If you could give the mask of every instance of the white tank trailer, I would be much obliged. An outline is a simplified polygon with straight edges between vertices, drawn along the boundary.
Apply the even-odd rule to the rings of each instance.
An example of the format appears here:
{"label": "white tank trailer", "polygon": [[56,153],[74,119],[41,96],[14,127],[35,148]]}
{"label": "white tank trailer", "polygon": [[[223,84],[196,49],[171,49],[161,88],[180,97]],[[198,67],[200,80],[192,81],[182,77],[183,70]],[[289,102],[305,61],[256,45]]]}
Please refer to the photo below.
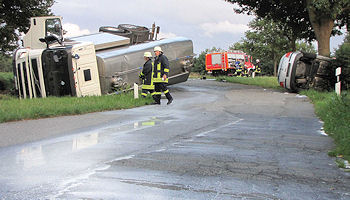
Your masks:
{"label": "white tank trailer", "polygon": [[53,96],[79,96],[98,95],[111,93],[129,88],[135,83],[139,83],[140,81],[138,76],[144,63],[143,54],[146,50],[152,52],[155,46],[160,46],[169,60],[170,64],[169,84],[174,84],[187,81],[189,75],[193,64],[193,44],[190,39],[179,37],[168,39],[156,40],[160,28],[154,26],[150,29],[140,26],[122,24],[117,27],[101,27],[99,33],[64,39],[60,16],[50,16],[46,17],[35,17],[31,18],[31,25],[23,40],[23,46],[14,51],[14,63],[13,70],[15,77],[15,84],[18,91],[19,98],[31,98]]}

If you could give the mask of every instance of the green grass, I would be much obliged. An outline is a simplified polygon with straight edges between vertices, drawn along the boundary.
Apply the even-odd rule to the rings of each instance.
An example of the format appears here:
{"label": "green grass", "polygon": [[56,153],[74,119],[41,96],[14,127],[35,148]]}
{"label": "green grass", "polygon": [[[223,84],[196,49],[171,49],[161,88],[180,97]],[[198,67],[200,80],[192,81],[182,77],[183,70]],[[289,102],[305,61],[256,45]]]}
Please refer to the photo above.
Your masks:
{"label": "green grass", "polygon": [[235,77],[221,76],[216,78],[218,79],[216,80],[223,81],[221,80],[226,80],[227,82],[243,84],[248,85],[253,85],[260,86],[265,88],[282,89],[284,89],[283,88],[279,86],[278,82],[276,77],[266,76],[256,76],[255,78],[249,77]]}
{"label": "green grass", "polygon": [[329,152],[329,155],[332,156],[342,157],[347,160],[350,160],[350,92],[343,92],[342,96],[338,96],[333,92],[319,92],[312,90],[302,91],[301,94],[307,95],[313,102],[315,107],[315,111],[317,115],[324,123],[324,129],[326,133],[334,139],[336,146],[333,150]]}
{"label": "green grass", "polygon": [[49,117],[80,114],[94,112],[111,110],[132,108],[149,104],[152,102],[152,97],[136,99],[133,98],[133,93],[129,92],[124,94],[84,97],[54,97],[30,99],[18,99],[14,97],[8,96],[5,98],[0,99],[0,123],[10,121],[14,121],[26,119],[35,119]]}

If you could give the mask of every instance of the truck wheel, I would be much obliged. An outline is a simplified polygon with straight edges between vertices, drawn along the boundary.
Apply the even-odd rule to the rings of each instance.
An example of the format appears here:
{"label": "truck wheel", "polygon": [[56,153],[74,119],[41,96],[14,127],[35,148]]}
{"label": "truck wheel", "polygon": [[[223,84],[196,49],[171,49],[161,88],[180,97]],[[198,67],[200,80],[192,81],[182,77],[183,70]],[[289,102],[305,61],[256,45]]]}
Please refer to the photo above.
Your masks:
{"label": "truck wheel", "polygon": [[312,59],[316,59],[317,55],[313,53],[302,52],[303,56],[304,57]]}
{"label": "truck wheel", "polygon": [[249,70],[248,73],[248,77],[251,77],[252,75],[252,70]]}
{"label": "truck wheel", "polygon": [[122,29],[116,27],[110,26],[103,26],[99,28],[99,32],[106,32],[115,34],[120,33],[125,33],[125,31],[126,30]]}
{"label": "truck wheel", "polygon": [[132,34],[131,39],[132,39],[131,43],[141,43],[145,41],[149,40],[150,35],[149,30],[147,27],[140,26],[129,24],[121,24],[117,26],[119,27],[118,28],[123,30],[130,31]]}
{"label": "truck wheel", "polygon": [[132,33],[131,31],[126,30],[115,27],[109,26],[103,26],[99,28],[99,32],[104,32],[117,35],[120,36],[126,37],[131,39],[130,41],[132,41]]}
{"label": "truck wheel", "polygon": [[119,24],[118,27],[118,29],[126,30],[131,31],[147,31],[148,33],[149,29],[148,28],[141,26],[134,25],[130,24]]}

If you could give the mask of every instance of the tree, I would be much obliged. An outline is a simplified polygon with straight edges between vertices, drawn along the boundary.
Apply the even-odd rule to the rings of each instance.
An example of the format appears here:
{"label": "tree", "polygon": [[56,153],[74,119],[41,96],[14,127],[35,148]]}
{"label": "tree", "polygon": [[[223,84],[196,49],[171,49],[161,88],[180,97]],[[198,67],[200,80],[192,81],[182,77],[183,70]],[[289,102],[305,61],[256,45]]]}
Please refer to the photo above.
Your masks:
{"label": "tree", "polygon": [[28,31],[30,24],[30,17],[50,15],[52,14],[50,8],[54,4],[54,0],[16,0],[12,1],[8,0],[0,0],[0,37],[2,40],[0,43],[0,51],[3,53],[7,53],[15,49],[17,45],[17,41],[19,40],[19,33]]}
{"label": "tree", "polygon": [[309,44],[304,43],[300,42],[290,42],[290,35],[292,35],[291,30],[285,29],[278,23],[273,22],[271,19],[265,18],[257,18],[249,23],[250,30],[245,33],[245,37],[242,42],[236,43],[229,48],[232,50],[242,50],[246,53],[252,56],[261,60],[262,68],[264,73],[268,74],[272,74],[276,75],[277,71],[277,66],[280,59],[283,54],[288,51],[302,50],[310,52],[314,52],[313,47]]}
{"label": "tree", "polygon": [[254,14],[262,18],[269,18],[276,22],[289,26],[295,36],[295,38],[290,39],[295,41],[298,39],[306,39],[307,41],[311,41],[316,38],[318,42],[318,51],[320,55],[328,56],[330,55],[329,40],[330,36],[339,33],[341,28],[348,25],[350,11],[350,0],[298,0],[294,1],[284,0],[226,0],[226,1],[237,5],[240,7],[234,10],[235,12],[240,13]]}
{"label": "tree", "polygon": [[11,72],[12,70],[12,58],[8,55],[1,53],[0,54],[0,72]]}

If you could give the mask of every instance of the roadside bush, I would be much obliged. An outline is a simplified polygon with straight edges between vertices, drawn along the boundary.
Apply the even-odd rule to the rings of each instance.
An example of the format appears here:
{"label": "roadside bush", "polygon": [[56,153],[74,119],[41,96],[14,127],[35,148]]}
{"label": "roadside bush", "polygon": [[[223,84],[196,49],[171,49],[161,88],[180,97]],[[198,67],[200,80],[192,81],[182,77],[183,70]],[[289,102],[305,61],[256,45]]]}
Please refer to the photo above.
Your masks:
{"label": "roadside bush", "polygon": [[10,56],[2,53],[0,53],[0,72],[11,72],[12,70],[12,60]]}
{"label": "roadside bush", "polygon": [[350,89],[350,35],[349,32],[345,39],[343,44],[339,46],[339,49],[335,52],[336,58],[335,63],[336,67],[342,67],[342,73],[341,78],[343,89],[346,90]]}
{"label": "roadside bush", "polygon": [[14,82],[13,78],[13,74],[10,72],[0,72],[0,92],[3,93],[10,93],[11,89],[12,91],[14,87],[13,80]]}

